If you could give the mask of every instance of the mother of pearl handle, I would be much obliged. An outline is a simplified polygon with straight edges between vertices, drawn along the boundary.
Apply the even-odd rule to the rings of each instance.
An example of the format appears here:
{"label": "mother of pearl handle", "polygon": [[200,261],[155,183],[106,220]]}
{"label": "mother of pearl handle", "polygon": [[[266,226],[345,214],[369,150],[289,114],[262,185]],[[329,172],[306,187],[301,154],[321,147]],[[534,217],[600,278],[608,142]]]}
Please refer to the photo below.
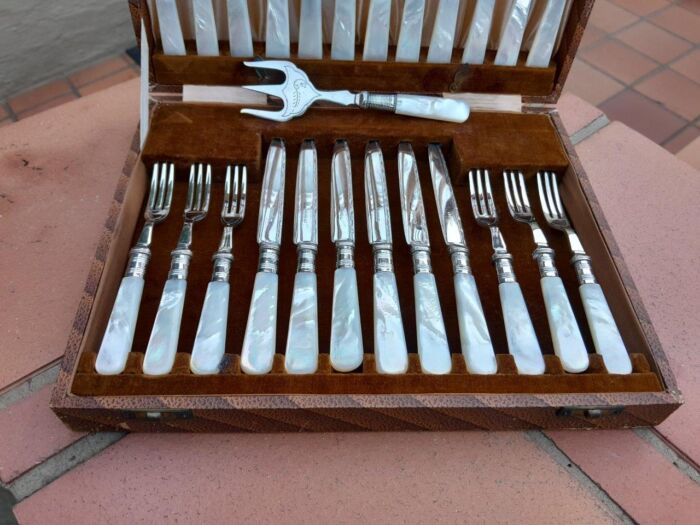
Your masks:
{"label": "mother of pearl handle", "polygon": [[129,353],[131,349],[144,285],[144,278],[135,276],[127,276],[122,279],[119,289],[99,351],[95,365],[96,372],[102,375],[116,375],[124,371]]}
{"label": "mother of pearl handle", "polygon": [[190,360],[190,369],[195,374],[201,375],[218,373],[220,364],[225,352],[226,335],[230,286],[228,282],[220,281],[212,281],[208,285]]}
{"label": "mother of pearl handle", "polygon": [[462,351],[468,371],[473,374],[495,374],[497,370],[497,362],[478,292],[475,279],[473,275],[458,272],[454,277],[455,290]]}
{"label": "mother of pearl handle", "polygon": [[466,101],[432,96],[400,94],[396,96],[396,105],[395,114],[449,122],[461,123],[466,121],[470,114],[470,107]]}
{"label": "mother of pearl handle", "polygon": [[180,22],[177,5],[175,0],[156,0],[156,5],[162,46],[166,55],[186,55],[186,49]]}
{"label": "mother of pearl handle", "polygon": [[596,352],[602,356],[607,371],[612,374],[632,374],[632,364],[616,324],[602,290],[599,284],[589,284],[581,284],[579,289],[593,339]]}
{"label": "mother of pearl handle", "polygon": [[192,4],[194,19],[195,33],[197,52],[198,55],[207,56],[219,56],[219,50],[217,30],[212,0],[193,0]]}
{"label": "mother of pearl handle", "polygon": [[408,354],[400,308],[396,278],[393,272],[387,271],[382,271],[374,274],[373,281],[374,303],[374,349],[377,372],[383,374],[404,374],[408,369]]}
{"label": "mother of pearl handle", "polygon": [[550,277],[541,278],[541,286],[555,353],[559,358],[563,367],[566,372],[576,373],[585,371],[589,365],[589,360],[587,351],[562,281],[560,277]]}
{"label": "mother of pearl handle", "polygon": [[241,354],[241,369],[248,374],[265,374],[271,371],[276,347],[277,303],[278,287],[278,275],[270,272],[258,272],[256,276]]}
{"label": "mother of pearl handle", "polygon": [[339,372],[349,372],[359,367],[363,361],[363,348],[356,272],[354,268],[339,268],[335,270],[330,343],[330,359],[332,367]]}
{"label": "mother of pearl handle", "polygon": [[312,374],[317,370],[319,349],[318,334],[317,287],[317,278],[314,272],[298,272],[295,277],[289,326],[285,355],[285,371],[290,374]]}
{"label": "mother of pearl handle", "polygon": [[422,372],[428,374],[448,374],[451,370],[452,362],[442,313],[439,301],[435,278],[433,273],[421,272],[414,274],[414,290],[417,330],[417,346]]}
{"label": "mother of pearl handle", "polygon": [[170,373],[175,362],[187,283],[185,279],[170,279],[166,282],[145,355],[143,365],[143,372],[147,375],[164,375]]}
{"label": "mother of pearl handle", "polygon": [[499,293],[501,301],[509,352],[513,356],[519,374],[532,375],[542,375],[545,371],[545,362],[536,335],[519,283],[515,282],[505,282],[499,284]]}

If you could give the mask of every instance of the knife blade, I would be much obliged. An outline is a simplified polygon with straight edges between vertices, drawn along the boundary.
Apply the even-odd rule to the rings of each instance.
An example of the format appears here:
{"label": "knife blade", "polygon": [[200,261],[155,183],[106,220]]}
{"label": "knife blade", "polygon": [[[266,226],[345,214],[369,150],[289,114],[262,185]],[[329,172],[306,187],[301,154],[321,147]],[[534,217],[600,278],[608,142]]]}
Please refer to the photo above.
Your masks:
{"label": "knife blade", "polygon": [[294,240],[298,253],[297,271],[294,282],[291,310],[285,356],[285,371],[291,374],[311,374],[317,370],[319,348],[318,337],[317,280],[315,272],[315,259],[318,246],[318,173],[316,148],[313,140],[305,140],[302,145],[299,157],[295,195]]}
{"label": "knife blade", "polygon": [[362,364],[364,355],[361,326],[357,282],[353,256],[355,239],[354,212],[351,160],[350,151],[346,141],[337,141],[334,148],[331,170],[331,237],[336,246],[337,262],[334,279],[330,348],[330,359],[333,369],[342,372],[348,372],[356,369]]}
{"label": "knife blade", "polygon": [[417,336],[417,346],[422,372],[429,374],[448,374],[451,369],[451,357],[435,279],[431,266],[429,237],[417,163],[412,147],[409,143],[404,142],[399,144],[398,159],[400,194],[403,223],[407,243],[411,248],[414,267],[414,289]]}
{"label": "knife blade", "polygon": [[513,0],[512,5],[500,38],[500,42],[495,60],[495,65],[510,66],[516,65],[521,47],[523,37],[533,2],[533,0]]}
{"label": "knife blade", "polygon": [[428,149],[431,178],[442,232],[452,259],[459,328],[462,354],[469,372],[475,374],[493,374],[497,372],[497,362],[475,280],[469,265],[469,255],[457,203],[444,156],[439,145],[431,144]]}
{"label": "knife blade", "polygon": [[374,349],[377,372],[387,374],[402,374],[408,370],[408,355],[400,308],[396,278],[393,271],[392,240],[387,185],[382,152],[378,142],[373,141],[368,144],[365,155],[365,198],[369,241],[373,248],[375,273],[373,279],[374,325]]}
{"label": "knife blade", "polygon": [[277,306],[279,249],[281,244],[284,197],[284,184],[286,164],[286,155],[284,141],[275,138],[271,143],[268,151],[262,185],[257,237],[260,248],[258,271],[256,275],[241,355],[241,369],[248,374],[264,374],[269,372],[272,368],[276,345]]}

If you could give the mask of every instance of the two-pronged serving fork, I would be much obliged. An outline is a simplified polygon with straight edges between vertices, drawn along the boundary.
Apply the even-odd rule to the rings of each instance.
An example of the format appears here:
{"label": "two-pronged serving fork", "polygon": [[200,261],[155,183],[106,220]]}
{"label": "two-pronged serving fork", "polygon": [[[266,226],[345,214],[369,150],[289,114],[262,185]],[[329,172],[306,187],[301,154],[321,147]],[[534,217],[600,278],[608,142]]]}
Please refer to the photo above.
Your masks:
{"label": "two-pronged serving fork", "polygon": [[189,265],[192,255],[191,248],[193,224],[205,218],[209,206],[211,183],[211,165],[200,164],[191,166],[186,206],[184,213],[184,223],[176,249],[171,254],[171,263],[170,268],[144,358],[143,371],[145,375],[167,375],[172,369],[176,355],[186,290]]}
{"label": "two-pronged serving fork", "polygon": [[541,286],[555,354],[558,356],[565,371],[574,373],[583,372],[588,368],[589,362],[588,354],[564,286],[555,266],[554,252],[550,247],[544,234],[534,217],[528,196],[523,172],[503,171],[505,191],[510,214],[515,220],[530,225],[536,247],[533,256],[538,265],[541,277]]}
{"label": "two-pronged serving fork", "polygon": [[540,347],[522,292],[515,275],[512,260],[498,226],[498,214],[493,197],[488,170],[470,170],[469,177],[471,204],[476,221],[481,226],[489,228],[494,252],[492,259],[496,268],[499,284],[499,291],[509,351],[513,357],[519,374],[537,375],[545,373],[545,363]]}
{"label": "two-pronged serving fork", "polygon": [[275,111],[244,108],[240,112],[266,119],[283,122],[304,114],[311,105],[318,101],[324,101],[345,106],[357,106],[364,109],[377,109],[389,111],[401,115],[459,123],[466,121],[470,111],[468,104],[460,100],[418,95],[372,93],[365,91],[354,93],[345,90],[333,91],[324,91],[316,89],[304,72],[291,62],[282,60],[244,61],[245,66],[256,68],[278,70],[286,76],[283,84],[251,85],[242,87],[257,92],[280,98],[283,103],[282,109]]}
{"label": "two-pronged serving fork", "polygon": [[571,262],[576,271],[580,286],[579,290],[597,354],[601,355],[608,372],[614,374],[631,374],[632,364],[601,287],[596,280],[591,267],[591,258],[587,256],[581,243],[570,223],[560,199],[556,174],[544,171],[537,174],[538,187],[541,205],[545,217],[550,226],[567,234],[573,256]]}
{"label": "two-pronged serving fork", "polygon": [[236,165],[233,169],[233,176],[231,166],[227,167],[224,191],[224,200],[221,215],[221,219],[224,226],[223,233],[218,250],[213,256],[214,267],[211,280],[208,285],[190,360],[190,368],[194,374],[214,374],[218,372],[225,350],[230,285],[229,276],[233,260],[233,231],[244,219],[246,204],[247,182],[247,167]]}
{"label": "two-pronged serving fork", "polygon": [[144,278],[150,256],[153,227],[166,219],[169,213],[172,199],[174,178],[174,164],[170,163],[156,164],[153,169],[148,200],[144,215],[145,223],[137,242],[130,252],[126,273],[121,283],[99,351],[95,366],[97,373],[104,375],[114,375],[123,372],[133,341],[144,284]]}

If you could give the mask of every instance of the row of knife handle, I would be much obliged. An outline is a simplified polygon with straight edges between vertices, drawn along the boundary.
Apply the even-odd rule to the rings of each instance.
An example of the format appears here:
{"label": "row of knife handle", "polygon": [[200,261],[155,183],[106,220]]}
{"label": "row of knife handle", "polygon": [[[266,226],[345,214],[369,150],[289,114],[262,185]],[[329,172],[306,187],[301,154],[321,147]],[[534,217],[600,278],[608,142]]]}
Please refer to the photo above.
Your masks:
{"label": "row of knife handle", "polygon": [[[530,67],[548,67],[560,33],[560,29],[569,0],[548,0],[525,63]],[[500,33],[500,40],[494,65],[516,66],[524,34],[535,0],[512,0]],[[452,59],[458,16],[460,9],[460,0],[439,0],[427,55],[428,63],[449,63]],[[364,44],[363,61],[388,61],[389,22],[393,0],[371,0]],[[401,28],[397,44],[396,61],[419,62],[426,0],[405,0],[401,17]],[[266,19],[265,56],[269,58],[290,58],[290,17],[288,0],[267,0]],[[483,64],[492,25],[496,0],[476,0],[473,17],[463,51],[462,63]],[[335,60],[355,60],[355,30],[357,11],[355,0],[335,0],[331,58]],[[301,0],[298,58],[323,59],[322,0]],[[247,0],[227,0],[230,52],[232,56],[250,57],[254,55],[253,44]],[[220,54],[216,22],[212,0],[192,0],[197,53],[206,56],[216,56]],[[156,0],[161,40],[165,55],[186,55],[186,50],[176,0]]]}
{"label": "row of knife handle", "polygon": [[[377,372],[387,374],[404,374],[408,368],[408,355],[397,285],[393,269],[390,232],[389,238],[373,244],[375,271],[373,278],[374,318],[374,349]],[[279,247],[261,242],[259,271],[256,275],[241,357],[241,369],[247,374],[265,374],[271,371],[276,347]],[[284,368],[290,374],[310,374],[317,370],[319,355],[317,285],[314,265],[315,251],[296,239],[299,249],[299,263],[295,277]],[[353,241],[335,239],[339,259],[334,280],[330,354],[331,366],[340,373],[359,369],[364,356],[356,275],[352,259]],[[497,374],[497,362],[474,278],[469,269],[467,252],[453,252],[454,283],[462,352],[469,372],[476,374]],[[413,284],[416,310],[417,348],[423,374],[445,374],[451,371],[451,358],[435,280],[429,261],[422,265],[415,259],[421,252],[413,250],[415,267]],[[230,286],[227,280],[212,279],[207,289],[191,360],[191,369],[196,374],[218,374],[225,351]],[[96,370],[103,375],[119,374],[124,370],[133,339],[144,282],[143,276],[126,275],[121,284],[112,315],[121,321],[109,324],[96,364]],[[545,373],[545,365],[520,286],[515,280],[499,280],[499,289],[509,348],[520,374],[537,375]],[[588,368],[588,358],[582,340],[568,332],[579,331],[561,279],[555,275],[542,275],[541,286],[556,352],[567,372],[582,372]],[[632,373],[631,364],[600,285],[593,281],[581,283],[580,294],[598,352],[602,354],[609,373]],[[172,370],[177,349],[187,281],[172,279],[166,283],[158,313],[171,318],[168,341],[158,341],[158,359],[143,370],[146,375],[166,375]],[[270,147],[265,178],[269,177],[273,166],[284,166],[284,144],[276,139]],[[378,169],[385,184],[381,151],[375,141],[368,148],[365,172]],[[444,159],[438,147],[431,147],[431,153],[440,161],[435,169],[447,175]],[[339,142],[334,153],[333,167],[339,154],[349,160],[348,144]],[[313,161],[304,163],[317,171],[315,148],[312,141],[305,141],[306,154],[313,153]],[[564,358],[559,352],[568,345],[579,348],[581,355]],[[619,348],[606,348],[607,355],[598,347],[614,344]],[[353,203],[350,193],[342,198]]]}

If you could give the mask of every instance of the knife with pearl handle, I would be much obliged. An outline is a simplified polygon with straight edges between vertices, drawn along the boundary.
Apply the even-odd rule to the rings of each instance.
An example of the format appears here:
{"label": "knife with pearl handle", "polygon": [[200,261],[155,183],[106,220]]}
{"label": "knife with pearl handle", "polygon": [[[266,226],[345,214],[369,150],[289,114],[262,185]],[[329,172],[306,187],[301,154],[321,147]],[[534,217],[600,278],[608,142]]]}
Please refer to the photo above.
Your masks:
{"label": "knife with pearl handle", "polygon": [[265,38],[266,46],[265,54],[267,58],[288,58],[290,55],[290,37],[289,14],[289,7],[288,0],[268,0],[267,4],[266,25],[266,34]]}
{"label": "knife with pearl handle", "polygon": [[517,64],[523,37],[533,2],[533,0],[513,0],[509,14],[507,17],[505,26],[501,34],[500,41],[495,61],[495,65],[508,66],[513,66]]}
{"label": "knife with pearl handle", "polygon": [[336,246],[337,261],[334,279],[330,347],[330,359],[332,367],[339,372],[349,372],[356,369],[362,364],[364,355],[356,274],[354,263],[354,253],[355,237],[351,161],[350,151],[346,141],[337,141],[334,148],[331,171],[331,230],[332,240]]}
{"label": "knife with pearl handle", "polygon": [[212,0],[193,0],[193,8],[196,44],[198,55],[207,56],[219,56],[219,51],[218,38],[216,24],[212,2]]}
{"label": "knife with pearl handle", "polygon": [[322,16],[322,9],[321,0],[302,0],[300,15],[299,30],[298,55],[300,58],[313,59],[321,59],[323,55]]}
{"label": "knife with pearl handle", "polygon": [[488,43],[489,36],[491,29],[495,4],[495,0],[477,0],[472,20],[465,45],[462,59],[462,63],[475,64],[483,64]]}
{"label": "knife with pearl handle", "polygon": [[386,178],[382,153],[378,142],[372,141],[367,146],[365,156],[365,198],[369,241],[373,248],[374,266],[373,287],[374,309],[374,350],[377,372],[383,374],[404,374],[408,369],[408,354],[401,314],[397,283],[393,268],[391,223]]}
{"label": "knife with pearl handle", "polygon": [[418,62],[420,55],[423,23],[425,4],[425,0],[405,0],[402,16],[400,29],[396,52],[396,62]]}
{"label": "knife with pearl handle", "polygon": [[363,56],[363,61],[375,61],[386,62],[388,54],[389,31],[391,8],[392,0],[371,0],[367,20],[367,24],[365,30],[365,36]]}
{"label": "knife with pearl handle", "polygon": [[248,8],[248,4],[247,0],[227,0],[230,54],[235,57],[250,57],[254,56],[250,18]]}
{"label": "knife with pearl handle", "polygon": [[345,0],[341,2],[335,2],[334,11],[334,17],[332,34],[331,55],[332,60],[354,60],[355,52],[356,0]]}
{"label": "knife with pearl handle", "polygon": [[473,374],[495,374],[497,370],[497,362],[474,277],[469,264],[469,253],[457,204],[444,156],[439,145],[432,143],[429,147],[429,163],[431,176],[442,232],[452,259],[458,319],[462,351],[468,371]]}
{"label": "knife with pearl handle", "polygon": [[547,4],[543,15],[531,46],[526,63],[527,67],[536,67],[543,68],[548,67],[550,62],[567,2],[566,0],[549,0]]}
{"label": "knife with pearl handle", "polygon": [[414,273],[413,277],[417,333],[417,346],[422,372],[428,374],[448,374],[451,369],[451,357],[435,279],[431,266],[429,238],[416,158],[410,143],[403,142],[399,144],[398,157],[398,169],[403,225],[406,241],[410,247],[413,260]]}
{"label": "knife with pearl handle", "polygon": [[285,371],[290,374],[313,374],[318,366],[318,355],[319,351],[318,332],[317,281],[315,271],[315,261],[318,248],[318,176],[316,147],[313,140],[305,140],[302,145],[299,157],[295,194],[294,227],[294,243],[297,247],[297,271],[294,282],[291,310],[285,356]]}
{"label": "knife with pearl handle", "polygon": [[427,58],[427,62],[432,63],[449,63],[451,60],[457,20],[459,9],[459,0],[440,0],[435,19]]}
{"label": "knife with pearl handle", "polygon": [[279,252],[281,243],[283,216],[286,157],[284,142],[280,139],[274,139],[270,145],[267,156],[261,191],[257,238],[260,249],[258,270],[255,281],[241,354],[241,370],[247,374],[267,374],[272,368],[276,345],[276,338]]}
{"label": "knife with pearl handle", "polygon": [[175,0],[156,0],[156,4],[161,42],[165,55],[186,55],[186,50],[177,7]]}

